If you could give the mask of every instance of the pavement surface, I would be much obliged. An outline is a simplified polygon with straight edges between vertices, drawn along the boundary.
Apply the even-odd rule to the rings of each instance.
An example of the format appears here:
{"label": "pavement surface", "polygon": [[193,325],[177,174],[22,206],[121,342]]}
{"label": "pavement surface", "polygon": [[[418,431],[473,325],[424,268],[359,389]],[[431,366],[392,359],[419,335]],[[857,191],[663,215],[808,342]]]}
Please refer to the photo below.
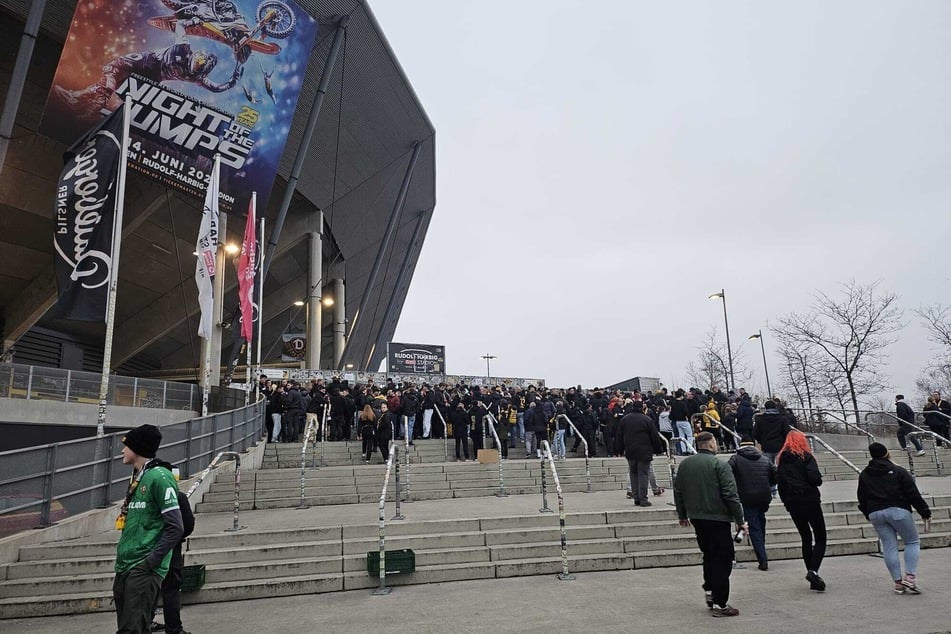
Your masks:
{"label": "pavement surface", "polygon": [[[923,550],[918,572],[923,595],[895,595],[882,559],[863,555],[827,558],[821,572],[829,587],[824,594],[810,591],[801,561],[771,561],[770,570],[762,573],[753,566],[733,571],[731,604],[740,610],[740,617],[712,620],[703,602],[699,566],[578,574],[574,581],[560,581],[554,576],[523,577],[396,587],[388,596],[373,596],[369,590],[188,606],[183,609],[183,619],[189,632],[241,634],[296,633],[308,631],[445,633],[480,632],[586,632],[624,628],[636,630],[754,632],[854,632],[951,633],[951,609],[946,597],[951,584],[951,548]],[[240,521],[250,531],[307,526],[375,524],[379,515],[376,503],[295,509],[241,512]],[[540,494],[498,498],[492,497],[412,502],[401,509],[409,521],[437,519],[505,516],[539,512]],[[108,613],[0,621],[0,632],[41,634],[115,631],[115,613]],[[565,497],[566,512],[621,510],[634,507],[621,491],[591,493],[568,493]],[[232,513],[198,514],[196,534],[211,533],[232,526]],[[855,500],[856,480],[827,482],[822,489],[826,501]],[[922,493],[951,496],[951,478],[918,478]],[[654,500],[656,509],[673,499],[669,491]],[[552,491],[548,504],[557,511],[557,500]],[[387,519],[393,515],[392,502],[386,508]],[[772,512],[784,512],[778,502]]]}

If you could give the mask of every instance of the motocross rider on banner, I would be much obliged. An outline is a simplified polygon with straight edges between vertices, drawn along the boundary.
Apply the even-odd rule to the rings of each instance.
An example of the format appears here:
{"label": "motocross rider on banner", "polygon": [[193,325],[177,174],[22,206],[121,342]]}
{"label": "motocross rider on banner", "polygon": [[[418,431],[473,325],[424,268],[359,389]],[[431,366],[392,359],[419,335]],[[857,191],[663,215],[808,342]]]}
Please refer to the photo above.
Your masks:
{"label": "motocross rider on banner", "polygon": [[220,84],[211,80],[210,75],[217,64],[217,55],[205,50],[193,50],[185,38],[184,28],[177,30],[176,43],[165,49],[125,55],[114,59],[105,65],[99,82],[81,90],[69,91],[57,86],[56,93],[66,103],[81,110],[87,118],[98,119],[104,107],[114,111],[121,103],[116,91],[128,77],[134,74],[158,83],[170,81],[181,81],[197,84],[214,93],[224,92],[234,87],[243,73],[243,66],[238,62],[229,81]]}

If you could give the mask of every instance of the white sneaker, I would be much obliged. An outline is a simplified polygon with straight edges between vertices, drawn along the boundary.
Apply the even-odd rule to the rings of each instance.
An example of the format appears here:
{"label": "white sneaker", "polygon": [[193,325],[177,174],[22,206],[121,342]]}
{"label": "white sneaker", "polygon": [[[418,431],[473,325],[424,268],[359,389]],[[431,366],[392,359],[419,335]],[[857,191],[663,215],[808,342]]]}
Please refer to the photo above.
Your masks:
{"label": "white sneaker", "polygon": [[919,450],[916,454],[916,456],[922,456],[926,455],[926,451],[923,449],[921,450]]}

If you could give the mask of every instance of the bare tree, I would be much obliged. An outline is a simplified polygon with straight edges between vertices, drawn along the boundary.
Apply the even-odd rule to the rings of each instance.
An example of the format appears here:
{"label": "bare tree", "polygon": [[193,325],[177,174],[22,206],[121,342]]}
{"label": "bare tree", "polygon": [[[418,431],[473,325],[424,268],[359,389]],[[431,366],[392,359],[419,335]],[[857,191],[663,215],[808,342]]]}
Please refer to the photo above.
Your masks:
{"label": "bare tree", "polygon": [[929,360],[916,382],[916,387],[919,395],[925,398],[936,390],[945,394],[951,392],[951,307],[945,307],[940,304],[917,309],[915,312],[923,321],[931,340],[939,345],[936,358]]}
{"label": "bare tree", "polygon": [[[887,388],[887,379],[879,372],[880,365],[886,356],[886,348],[896,340],[894,336],[904,325],[902,321],[902,310],[897,307],[897,294],[878,292],[878,282],[863,286],[853,280],[842,285],[841,293],[834,298],[821,292],[816,295],[809,313],[791,313],[780,318],[774,332],[789,342],[800,344],[821,353],[821,361],[828,363],[826,375],[838,401],[850,403],[857,423],[859,422],[859,397]],[[843,395],[835,379],[840,374],[846,389]]]}
{"label": "bare tree", "polygon": [[[707,332],[706,337],[698,348],[698,356],[696,362],[690,361],[686,368],[686,375],[692,386],[702,389],[706,389],[714,385],[725,387],[730,385],[729,379],[728,358],[726,344],[719,340],[716,327]],[[744,358],[741,350],[733,350],[733,361],[734,375],[738,385],[745,385],[752,377],[752,373]]]}
{"label": "bare tree", "polygon": [[781,385],[787,392],[792,390],[801,408],[809,412],[813,410],[813,401],[815,394],[814,375],[817,371],[816,362],[821,355],[814,351],[810,358],[808,345],[786,339],[779,334],[776,338],[779,343],[778,353],[783,359],[783,371],[781,375]]}

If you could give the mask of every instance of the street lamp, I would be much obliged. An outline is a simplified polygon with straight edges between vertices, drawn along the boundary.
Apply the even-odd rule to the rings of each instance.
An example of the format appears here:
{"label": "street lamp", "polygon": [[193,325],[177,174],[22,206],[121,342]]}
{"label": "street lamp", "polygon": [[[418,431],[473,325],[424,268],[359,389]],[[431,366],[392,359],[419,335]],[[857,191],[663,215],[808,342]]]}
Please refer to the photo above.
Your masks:
{"label": "street lamp", "polygon": [[727,316],[727,311],[725,295],[725,289],[720,289],[722,291],[709,295],[708,299],[713,299],[718,298],[722,300],[725,326],[727,347],[729,366],[730,389],[735,392],[735,384],[730,335]]}
{"label": "street lamp", "polygon": [[490,367],[490,360],[498,357],[494,355],[491,355],[487,353],[480,358],[482,358],[486,360],[487,370],[487,378],[491,378]]}
{"label": "street lamp", "polygon": [[767,360],[766,358],[764,342],[761,330],[760,329],[757,333],[749,336],[748,340],[759,339],[762,353],[767,387],[767,399],[772,399],[772,394],[769,381]]}

